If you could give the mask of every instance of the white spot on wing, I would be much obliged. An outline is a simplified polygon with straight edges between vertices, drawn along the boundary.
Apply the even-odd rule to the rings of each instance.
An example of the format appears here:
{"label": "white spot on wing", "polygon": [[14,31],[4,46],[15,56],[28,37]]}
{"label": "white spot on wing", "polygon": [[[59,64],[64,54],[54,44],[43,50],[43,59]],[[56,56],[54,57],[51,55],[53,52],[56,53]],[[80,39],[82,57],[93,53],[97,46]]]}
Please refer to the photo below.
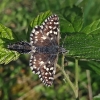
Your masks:
{"label": "white spot on wing", "polygon": [[46,66],[44,64],[44,69],[46,69]]}
{"label": "white spot on wing", "polygon": [[39,79],[41,76],[41,74],[39,74]]}
{"label": "white spot on wing", "polygon": [[31,42],[29,43],[33,44],[34,43],[31,37]]}
{"label": "white spot on wing", "polygon": [[39,31],[37,31],[36,30],[35,35],[39,34]]}
{"label": "white spot on wing", "polygon": [[52,26],[49,26],[50,29],[52,29]]}
{"label": "white spot on wing", "polygon": [[35,36],[35,40],[36,39],[39,37]]}
{"label": "white spot on wing", "polygon": [[44,40],[48,37],[45,36],[40,37]]}
{"label": "white spot on wing", "polygon": [[31,33],[30,36],[33,37],[33,33]]}
{"label": "white spot on wing", "polygon": [[50,64],[50,61],[47,62]]}
{"label": "white spot on wing", "polygon": [[40,29],[43,29],[43,25],[39,26],[42,28]]}
{"label": "white spot on wing", "polygon": [[58,22],[54,22],[55,25],[58,25],[60,23]]}
{"label": "white spot on wing", "polygon": [[34,64],[33,67],[35,70],[37,68]]}
{"label": "white spot on wing", "polygon": [[40,73],[40,71],[37,71],[39,72],[35,73],[39,75]]}
{"label": "white spot on wing", "polygon": [[47,71],[45,74],[46,75],[48,75]]}
{"label": "white spot on wing", "polygon": [[35,43],[39,40],[36,38],[35,41]]}
{"label": "white spot on wing", "polygon": [[47,32],[47,37],[49,34],[49,32]]}
{"label": "white spot on wing", "polygon": [[39,26],[35,26],[36,30],[38,27]]}
{"label": "white spot on wing", "polygon": [[35,75],[36,72],[33,70],[32,71]]}
{"label": "white spot on wing", "polygon": [[33,28],[32,33],[35,33],[36,30],[34,29]]}
{"label": "white spot on wing", "polygon": [[47,19],[44,21],[47,22]]}
{"label": "white spot on wing", "polygon": [[51,37],[51,40],[53,40],[53,37]]}
{"label": "white spot on wing", "polygon": [[33,70],[33,66],[29,67],[32,69],[30,70]]}
{"label": "white spot on wing", "polygon": [[52,22],[49,23],[52,24]]}
{"label": "white spot on wing", "polygon": [[49,33],[52,33],[52,31],[51,29]]}
{"label": "white spot on wing", "polygon": [[40,78],[41,81],[44,79]]}
{"label": "white spot on wing", "polygon": [[31,61],[29,64],[30,67],[33,65]]}
{"label": "white spot on wing", "polygon": [[55,68],[51,67],[50,70],[53,70]]}
{"label": "white spot on wing", "polygon": [[49,79],[53,80],[54,78],[53,77],[49,77]]}
{"label": "white spot on wing", "polygon": [[42,24],[45,25],[44,21]]}
{"label": "white spot on wing", "polygon": [[43,65],[45,63],[42,61],[40,61],[40,65]]}
{"label": "white spot on wing", "polygon": [[49,68],[46,68],[47,71],[49,71]]}
{"label": "white spot on wing", "polygon": [[54,32],[55,35],[57,35],[57,32]]}

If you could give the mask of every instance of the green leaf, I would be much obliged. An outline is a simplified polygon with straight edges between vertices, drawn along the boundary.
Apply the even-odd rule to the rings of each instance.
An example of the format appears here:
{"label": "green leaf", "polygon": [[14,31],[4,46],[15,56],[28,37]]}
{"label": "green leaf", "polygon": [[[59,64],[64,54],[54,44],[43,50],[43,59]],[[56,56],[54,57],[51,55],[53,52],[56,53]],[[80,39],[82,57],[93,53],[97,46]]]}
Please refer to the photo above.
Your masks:
{"label": "green leaf", "polygon": [[10,61],[18,59],[19,55],[19,53],[12,51],[11,51],[7,49],[7,44],[8,46],[9,41],[14,40],[14,39],[11,29],[10,29],[6,27],[1,24],[0,25],[0,64],[4,64],[2,63],[7,64],[10,62]]}
{"label": "green leaf", "polygon": [[1,24],[0,25],[0,37],[12,40],[13,38],[14,40],[12,33],[11,29],[10,29],[6,27]]}
{"label": "green leaf", "polygon": [[[32,29],[36,26],[41,25],[44,20],[51,15],[52,15],[52,12],[51,11],[47,11],[43,13],[40,13],[37,17],[33,18],[32,23],[31,21],[30,25],[28,29],[28,33],[31,33]],[[27,34],[27,37],[30,37],[30,34]]]}
{"label": "green leaf", "polygon": [[51,11],[47,11],[47,12],[39,14],[36,18],[34,18],[30,25],[31,25],[32,29],[33,28],[37,25],[41,25],[42,22],[53,13]]}
{"label": "green leaf", "polygon": [[4,48],[0,48],[0,64],[4,64],[2,63],[8,64],[10,61],[18,59],[19,55],[17,52],[11,51]]}
{"label": "green leaf", "polygon": [[95,61],[92,61],[88,63],[88,66],[99,75],[100,75],[100,63]]}
{"label": "green leaf", "polygon": [[91,34],[99,34],[100,32],[100,18],[99,20],[95,21],[81,30],[82,33]]}
{"label": "green leaf", "polygon": [[69,54],[68,52],[67,56],[74,57],[78,57],[80,59],[93,59],[97,60],[100,59],[100,34],[95,34],[97,35],[92,34],[86,35],[88,34],[79,33],[78,34],[67,36],[67,37],[65,41],[65,46],[68,51],[69,49]]}
{"label": "green leaf", "polygon": [[72,8],[68,7],[66,7],[62,9],[61,9],[60,13],[61,12],[59,15],[60,19],[60,27],[61,33],[66,33],[69,32],[67,33],[71,32],[69,33],[75,32],[79,32],[81,29],[83,25],[83,16],[82,9],[78,8],[80,7],[73,6]]}
{"label": "green leaf", "polygon": [[[65,42],[65,48],[70,51],[69,52],[67,55],[67,56],[75,58],[76,57],[78,57],[80,59],[90,59],[99,60],[100,58],[100,20],[96,20],[98,21],[95,21],[89,25],[80,30],[77,30],[80,32],[73,32],[73,34],[69,34],[66,39]],[[69,18],[72,20],[73,20],[73,18]],[[74,26],[76,25],[73,25],[74,23],[71,25]]]}
{"label": "green leaf", "polygon": [[89,70],[93,71],[94,74],[94,72],[99,75],[100,75],[100,62],[99,61],[89,60],[83,60],[85,61],[81,60],[79,62],[79,66],[81,66],[82,71],[84,71],[88,69]]}

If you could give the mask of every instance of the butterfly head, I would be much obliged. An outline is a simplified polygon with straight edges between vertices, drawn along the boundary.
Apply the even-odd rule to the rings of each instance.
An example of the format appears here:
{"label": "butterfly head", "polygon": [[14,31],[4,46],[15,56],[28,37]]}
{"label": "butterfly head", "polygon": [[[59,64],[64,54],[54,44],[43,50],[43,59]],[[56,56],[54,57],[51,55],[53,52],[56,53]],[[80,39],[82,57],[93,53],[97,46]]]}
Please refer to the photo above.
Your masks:
{"label": "butterfly head", "polygon": [[58,52],[62,54],[67,52],[67,50],[65,48],[61,47],[59,47],[58,50]]}

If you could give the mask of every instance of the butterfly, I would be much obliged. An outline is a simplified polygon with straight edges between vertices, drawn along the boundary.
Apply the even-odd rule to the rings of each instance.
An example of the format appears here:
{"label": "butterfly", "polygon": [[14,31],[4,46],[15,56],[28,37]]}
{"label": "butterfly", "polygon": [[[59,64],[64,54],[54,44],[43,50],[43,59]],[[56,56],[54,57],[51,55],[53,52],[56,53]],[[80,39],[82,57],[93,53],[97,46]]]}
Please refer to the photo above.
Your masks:
{"label": "butterfly", "polygon": [[59,19],[59,17],[55,14],[54,14],[50,16],[46,19],[45,20],[40,26],[35,26],[32,31],[30,35],[30,43],[26,42],[23,41],[8,45],[8,49],[18,51],[16,52],[23,53],[30,53],[30,57],[29,64],[31,69],[33,73],[38,74],[39,77],[42,82],[47,86],[51,86],[53,84],[55,72],[56,72],[56,66],[58,58],[58,54],[60,53],[64,53],[66,52],[65,48],[59,46],[60,36]]}

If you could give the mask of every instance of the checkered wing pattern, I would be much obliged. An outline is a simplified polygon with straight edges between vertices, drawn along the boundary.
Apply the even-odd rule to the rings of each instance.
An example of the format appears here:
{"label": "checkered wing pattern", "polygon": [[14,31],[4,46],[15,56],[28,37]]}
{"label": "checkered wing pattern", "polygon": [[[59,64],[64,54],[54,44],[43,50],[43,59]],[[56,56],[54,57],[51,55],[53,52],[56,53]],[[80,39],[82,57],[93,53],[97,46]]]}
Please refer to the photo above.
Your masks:
{"label": "checkered wing pattern", "polygon": [[40,80],[46,85],[48,86],[52,85],[54,79],[54,75],[56,70],[55,65],[56,67],[58,52],[56,54],[48,53],[50,54],[46,53],[38,52],[36,51],[36,47],[52,46],[58,46],[59,44],[59,36],[60,38],[59,31],[59,19],[57,15],[52,15],[46,19],[42,24],[43,25],[37,26],[33,29],[31,34],[30,35],[30,43],[32,47],[32,51],[30,59],[30,67],[33,72],[39,75]]}

